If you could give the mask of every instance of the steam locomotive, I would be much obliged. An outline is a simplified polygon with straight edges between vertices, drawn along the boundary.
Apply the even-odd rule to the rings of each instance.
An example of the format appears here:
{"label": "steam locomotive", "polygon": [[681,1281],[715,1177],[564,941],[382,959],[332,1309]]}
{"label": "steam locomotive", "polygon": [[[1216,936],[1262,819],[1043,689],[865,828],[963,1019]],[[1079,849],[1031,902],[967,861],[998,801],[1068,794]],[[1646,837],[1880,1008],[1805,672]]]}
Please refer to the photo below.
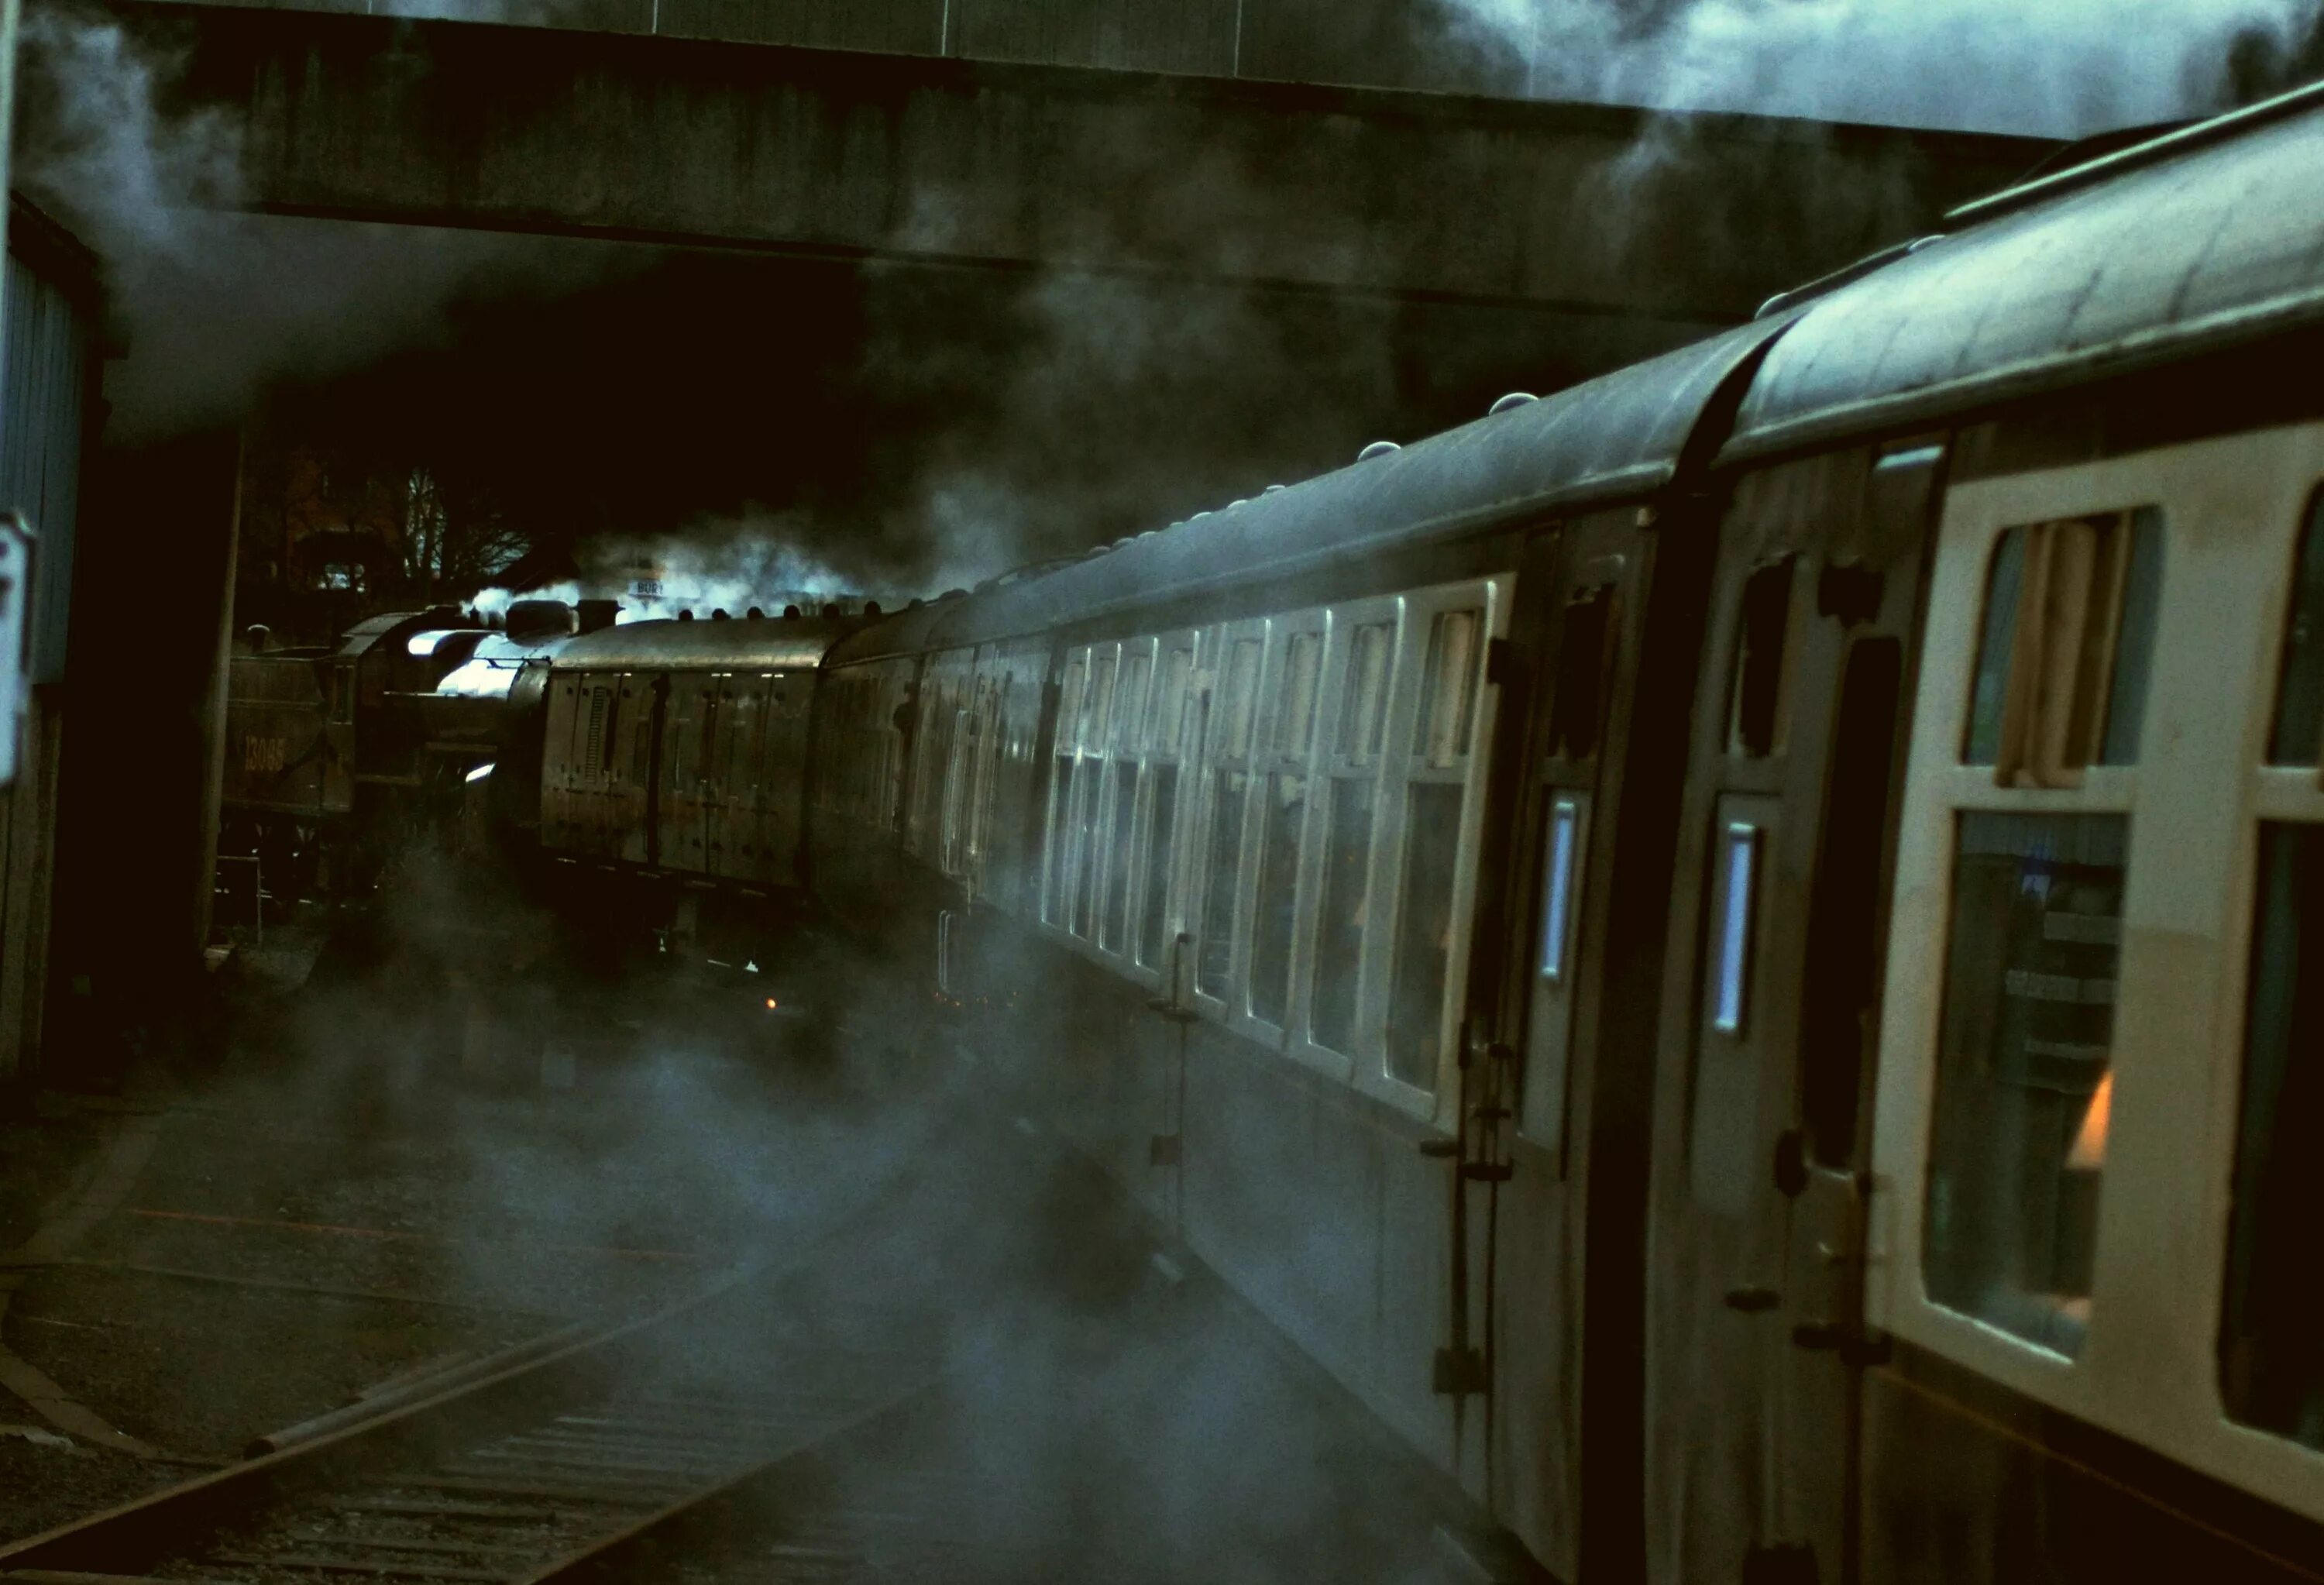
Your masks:
{"label": "steam locomotive", "polygon": [[651,623],[576,639],[525,674],[510,700],[540,720],[540,853],[716,896],[812,897],[964,1000],[1019,999],[982,1042],[1171,1232],[1500,1518],[1548,1571],[1584,1581],[2324,1579],[2324,1300],[2311,1228],[2324,1200],[2324,93],[2306,91],[2043,176],[1951,215],[1942,231],[1771,302],[1754,322],[1633,368],[1056,566],[854,627]]}
{"label": "steam locomotive", "polygon": [[[220,857],[249,864],[247,902],[254,908],[258,893],[282,899],[360,889],[419,831],[460,817],[465,778],[497,755],[505,714],[499,706],[528,663],[551,657],[576,631],[576,612],[558,601],[515,601],[498,629],[449,606],[374,616],[348,630],[337,646],[271,648],[264,629],[254,629],[229,660],[221,787]],[[609,624],[614,613],[602,605],[590,614]]]}

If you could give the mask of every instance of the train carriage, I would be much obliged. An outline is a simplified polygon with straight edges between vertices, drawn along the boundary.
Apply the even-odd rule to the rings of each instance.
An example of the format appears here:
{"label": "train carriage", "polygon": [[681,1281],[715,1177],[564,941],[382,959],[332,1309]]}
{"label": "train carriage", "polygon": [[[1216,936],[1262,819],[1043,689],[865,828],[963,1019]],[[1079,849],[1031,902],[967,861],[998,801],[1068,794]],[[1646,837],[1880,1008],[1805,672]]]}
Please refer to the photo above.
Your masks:
{"label": "train carriage", "polygon": [[986,1044],[1019,1064],[1072,1136],[1316,1359],[1489,1503],[1554,1574],[1589,1580],[2324,1579],[2324,1295],[2303,1230],[2324,1200],[2319,763],[2324,689],[2324,95],[2309,91],[2048,177],[1953,216],[1945,230],[1711,341],[1452,433],[855,634],[828,658],[811,843],[845,860],[850,906],[932,963],[945,996],[1014,1001]]}

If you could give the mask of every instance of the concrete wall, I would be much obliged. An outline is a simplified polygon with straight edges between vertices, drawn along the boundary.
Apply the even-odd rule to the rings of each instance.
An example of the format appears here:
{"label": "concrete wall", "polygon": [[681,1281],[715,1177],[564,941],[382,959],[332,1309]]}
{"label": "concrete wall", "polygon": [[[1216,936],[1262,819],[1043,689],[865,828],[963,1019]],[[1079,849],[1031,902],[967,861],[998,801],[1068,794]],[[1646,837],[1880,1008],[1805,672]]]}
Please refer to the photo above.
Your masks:
{"label": "concrete wall", "polygon": [[[277,212],[769,248],[824,256],[1183,275],[1307,290],[1716,324],[1747,315],[1771,293],[1929,225],[1938,211],[2021,172],[2043,146],[2014,140],[1723,116],[1658,121],[1628,110],[1046,66],[1025,66],[334,14],[114,0],[116,14],[189,44],[187,89],[246,121],[249,206]],[[994,14],[997,34],[1034,24]]]}
{"label": "concrete wall", "polygon": [[593,31],[607,31],[1115,69],[1523,97],[1528,73],[1514,53],[1448,29],[1443,0],[239,0],[257,6],[401,15]]}

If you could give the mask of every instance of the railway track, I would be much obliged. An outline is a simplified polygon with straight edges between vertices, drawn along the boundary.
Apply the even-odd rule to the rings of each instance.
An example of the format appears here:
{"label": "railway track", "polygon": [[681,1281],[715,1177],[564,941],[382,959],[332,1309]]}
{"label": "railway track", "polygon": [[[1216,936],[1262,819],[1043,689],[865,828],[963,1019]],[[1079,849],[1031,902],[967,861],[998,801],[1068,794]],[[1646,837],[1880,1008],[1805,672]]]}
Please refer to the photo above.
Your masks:
{"label": "railway track", "polygon": [[862,1295],[826,1272],[782,1279],[737,1273],[681,1304],[443,1388],[360,1422],[162,1490],[117,1509],[0,1549],[0,1581],[77,1585],[163,1580],[272,1585],[328,1580],[558,1582],[644,1576],[659,1545],[688,1534],[794,1466],[809,1466],[847,1440],[899,1422],[930,1396],[939,1378],[943,1335],[933,1315],[892,1295]]}

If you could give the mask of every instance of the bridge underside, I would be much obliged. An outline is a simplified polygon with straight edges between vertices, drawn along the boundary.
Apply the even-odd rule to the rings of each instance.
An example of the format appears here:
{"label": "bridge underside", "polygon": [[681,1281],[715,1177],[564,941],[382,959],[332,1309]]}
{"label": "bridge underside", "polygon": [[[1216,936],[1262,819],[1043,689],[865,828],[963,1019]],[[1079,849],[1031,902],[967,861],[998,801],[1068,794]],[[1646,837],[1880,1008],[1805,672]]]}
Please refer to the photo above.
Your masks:
{"label": "bridge underside", "polygon": [[991,269],[1123,272],[1513,309],[1526,315],[1655,320],[1669,336],[1746,316],[1769,294],[1923,226],[1945,207],[2007,181],[2043,152],[2025,140],[1719,116],[1656,119],[1627,109],[364,15],[115,0],[111,10],[139,32],[164,34],[187,62],[182,91],[239,124],[245,186],[220,200],[270,213],[521,231]]}

